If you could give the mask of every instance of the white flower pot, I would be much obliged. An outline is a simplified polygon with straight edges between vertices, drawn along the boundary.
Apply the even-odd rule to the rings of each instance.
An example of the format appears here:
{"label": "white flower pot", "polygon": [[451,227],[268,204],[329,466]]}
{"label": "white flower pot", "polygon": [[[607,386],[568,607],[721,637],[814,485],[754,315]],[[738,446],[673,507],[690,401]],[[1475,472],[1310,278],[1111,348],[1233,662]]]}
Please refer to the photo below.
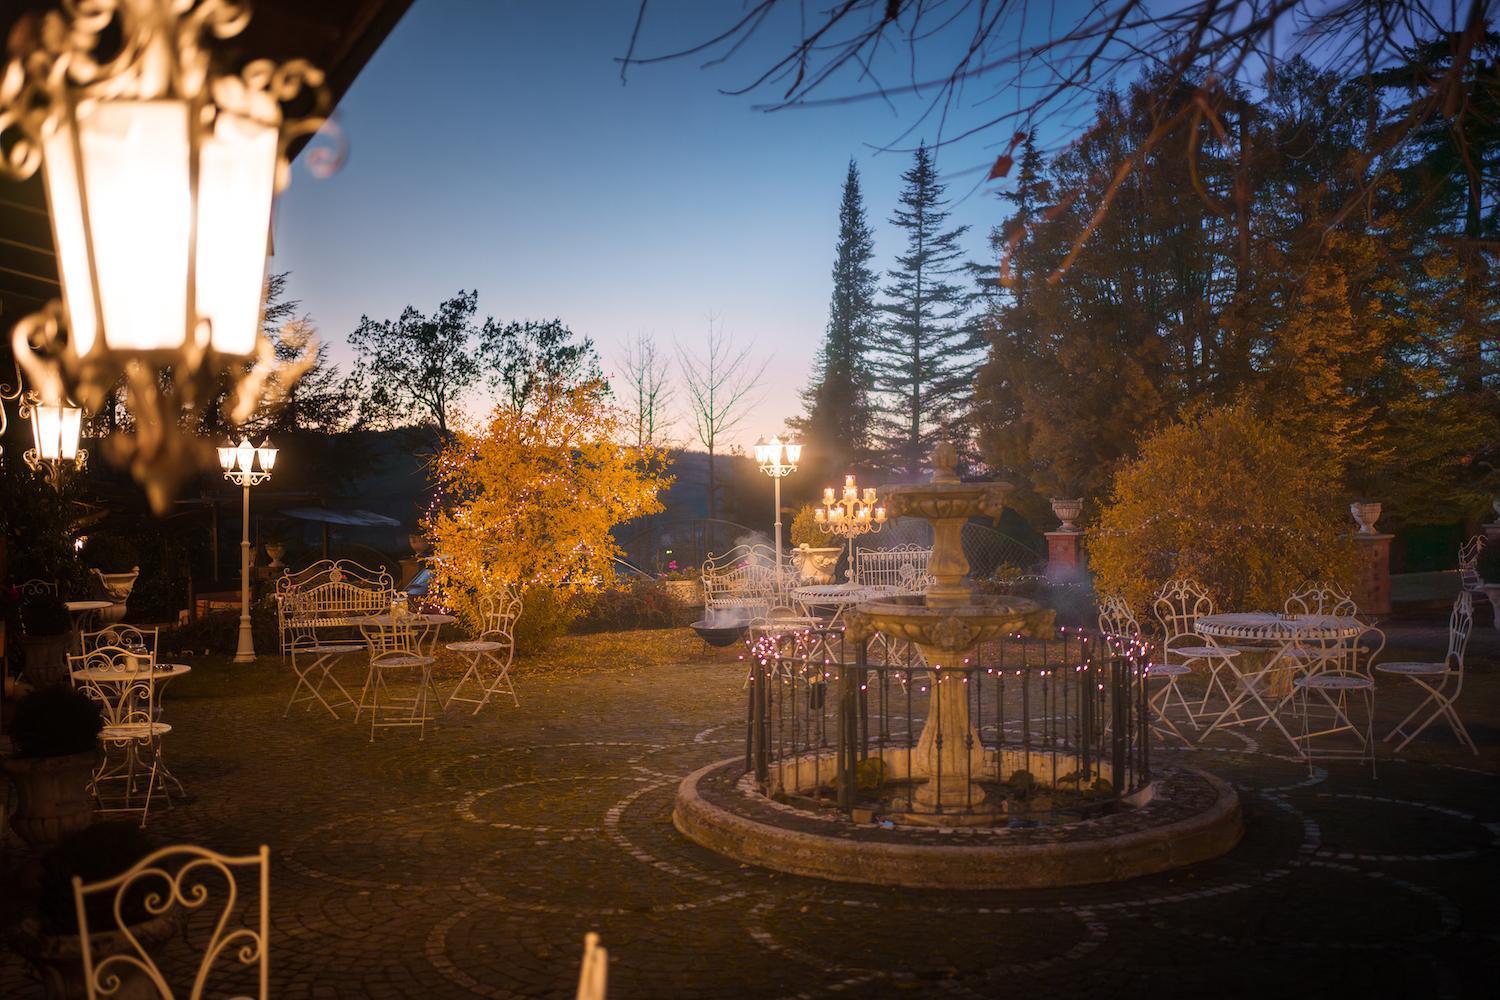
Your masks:
{"label": "white flower pot", "polygon": [[805,544],[791,551],[791,559],[797,570],[799,583],[804,584],[825,584],[832,583],[839,556],[844,550],[840,547],[824,547],[812,548]]}

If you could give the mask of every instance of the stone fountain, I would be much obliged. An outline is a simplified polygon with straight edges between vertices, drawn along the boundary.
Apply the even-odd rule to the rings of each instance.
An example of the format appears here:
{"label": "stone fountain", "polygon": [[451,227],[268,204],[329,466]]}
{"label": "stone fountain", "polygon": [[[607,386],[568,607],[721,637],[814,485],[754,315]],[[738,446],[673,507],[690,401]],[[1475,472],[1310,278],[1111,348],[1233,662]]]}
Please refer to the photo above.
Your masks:
{"label": "stone fountain", "polygon": [[962,548],[962,527],[974,516],[1000,517],[1012,486],[1003,482],[963,483],[957,474],[957,450],[945,441],[931,455],[935,471],[929,484],[891,487],[884,492],[889,515],[921,518],[933,524],[934,540],[928,571],[934,581],[924,594],[887,597],[859,605],[846,619],[847,633],[856,640],[875,632],[913,643],[933,672],[932,704],[916,749],[911,776],[918,781],[914,801],[927,812],[983,801],[984,795],[967,777],[981,769],[971,766],[974,754],[983,755],[981,742],[971,723],[965,670],[980,643],[1018,633],[1042,636],[1053,628],[1054,613],[1025,598],[977,594],[967,577],[969,565]]}

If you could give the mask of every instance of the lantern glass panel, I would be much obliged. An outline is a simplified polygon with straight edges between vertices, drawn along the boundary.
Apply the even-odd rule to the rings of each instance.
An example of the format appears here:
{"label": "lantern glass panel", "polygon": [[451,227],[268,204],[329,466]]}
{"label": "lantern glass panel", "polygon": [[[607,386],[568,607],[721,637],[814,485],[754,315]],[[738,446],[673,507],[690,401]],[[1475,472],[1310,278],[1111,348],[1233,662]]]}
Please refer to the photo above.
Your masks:
{"label": "lantern glass panel", "polygon": [[93,293],[93,277],[90,265],[79,189],[71,120],[64,116],[44,142],[44,180],[54,232],[61,283],[68,315],[69,335],[75,353],[80,357],[89,354],[97,341],[97,318]]}
{"label": "lantern glass panel", "polygon": [[179,348],[186,338],[188,250],[192,207],[188,175],[189,157],[188,103],[180,100],[102,100],[78,106],[78,122],[89,231],[92,238],[106,345],[112,349],[146,350]]}
{"label": "lantern glass panel", "polygon": [[246,439],[242,439],[236,449],[239,469],[243,472],[251,472],[255,456],[255,449]]}
{"label": "lantern glass panel", "polygon": [[74,406],[59,405],[60,417],[59,425],[60,435],[59,450],[61,459],[67,461],[76,461],[81,433],[82,409]]}
{"label": "lantern glass panel", "polygon": [[799,464],[802,445],[789,443],[785,445],[786,461],[788,465],[794,465]]}
{"label": "lantern glass panel", "polygon": [[204,139],[200,151],[196,280],[196,305],[199,316],[211,322],[211,344],[216,351],[241,356],[251,354],[255,348],[263,296],[272,196],[276,169],[278,130],[239,116],[220,113],[212,133]]}

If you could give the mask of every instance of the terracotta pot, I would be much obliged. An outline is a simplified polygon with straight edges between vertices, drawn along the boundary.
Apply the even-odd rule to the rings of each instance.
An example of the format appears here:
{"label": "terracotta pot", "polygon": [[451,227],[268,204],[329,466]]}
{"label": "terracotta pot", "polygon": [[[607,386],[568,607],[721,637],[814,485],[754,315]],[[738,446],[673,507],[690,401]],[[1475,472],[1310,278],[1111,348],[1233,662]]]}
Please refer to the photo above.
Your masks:
{"label": "terracotta pot", "polygon": [[24,674],[34,687],[45,687],[65,684],[69,682],[66,657],[70,636],[65,633],[53,636],[23,636],[21,641],[24,655]]}
{"label": "terracotta pot", "polygon": [[[43,933],[36,918],[28,918],[17,927],[13,939],[17,952],[25,958],[41,979],[47,1000],[85,1000],[88,996],[82,960],[82,938],[79,934],[58,935]],[[180,912],[174,912],[129,926],[130,933],[148,954],[174,937],[182,924]],[[160,994],[145,974],[123,963],[115,963],[107,970],[119,976],[121,986],[109,996],[123,1000],[158,1000]],[[89,934],[90,948],[95,967],[108,956],[136,953],[123,931],[111,930]]]}
{"label": "terracotta pot", "polygon": [[839,557],[844,550],[840,547],[825,547],[813,548],[805,545],[791,550],[791,559],[799,574],[799,582],[803,584],[828,584],[832,582]]}
{"label": "terracotta pot", "polygon": [[93,750],[77,754],[49,757],[11,757],[0,762],[16,787],[17,797],[16,809],[10,818],[11,827],[23,841],[34,847],[47,847],[55,844],[65,836],[89,826],[93,820],[94,802],[89,790],[89,782],[99,754]]}

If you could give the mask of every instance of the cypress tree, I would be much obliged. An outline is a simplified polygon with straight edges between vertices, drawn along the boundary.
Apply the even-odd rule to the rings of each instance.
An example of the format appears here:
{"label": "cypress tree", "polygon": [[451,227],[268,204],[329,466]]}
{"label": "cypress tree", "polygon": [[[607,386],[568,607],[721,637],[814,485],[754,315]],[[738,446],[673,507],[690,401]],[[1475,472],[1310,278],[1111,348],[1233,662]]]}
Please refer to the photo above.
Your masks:
{"label": "cypress tree", "polygon": [[831,474],[868,460],[870,443],[870,374],[866,356],[874,332],[876,276],[870,264],[874,255],[873,234],[866,220],[858,168],[851,157],[842,191],[828,324],[813,380],[803,393],[806,415],[800,423],[811,459]]}
{"label": "cypress tree", "polygon": [[972,362],[966,318],[970,297],[963,277],[967,269],[958,242],[968,227],[944,228],[949,213],[931,156],[924,143],[917,148],[912,166],[903,174],[904,187],[891,222],[907,235],[907,250],[897,257],[884,292],[889,301],[881,306],[884,317],[871,357],[871,367],[883,403],[874,429],[883,465],[893,472],[913,477],[921,472],[936,441],[945,437],[967,452],[969,435],[960,429],[969,402]]}

